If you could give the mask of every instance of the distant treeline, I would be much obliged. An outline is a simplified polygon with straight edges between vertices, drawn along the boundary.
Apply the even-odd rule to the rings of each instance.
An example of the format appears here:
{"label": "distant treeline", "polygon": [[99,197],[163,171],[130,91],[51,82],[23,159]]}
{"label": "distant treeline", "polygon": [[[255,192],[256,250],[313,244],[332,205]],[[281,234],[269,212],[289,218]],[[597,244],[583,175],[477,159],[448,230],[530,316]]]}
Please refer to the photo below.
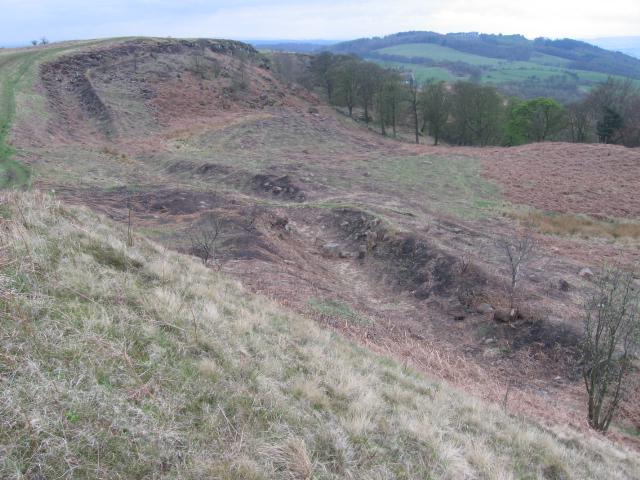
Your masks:
{"label": "distant treeline", "polygon": [[337,44],[326,48],[333,53],[356,54],[362,57],[373,58],[380,54],[374,51],[384,48],[411,43],[424,43],[442,45],[463,52],[497,59],[529,61],[534,53],[541,53],[556,56],[570,61],[565,68],[598,72],[640,79],[640,60],[621,53],[603,49],[585,42],[569,39],[554,40],[543,38],[529,40],[520,35],[500,35],[472,33],[451,33],[445,35],[433,32],[405,32],[383,37],[365,38]]}
{"label": "distant treeline", "polygon": [[551,98],[542,97],[527,99],[503,95],[494,86],[465,81],[452,83],[432,82],[419,85],[410,74],[383,67],[355,56],[324,52],[315,56],[306,57],[294,70],[291,58],[283,54],[274,58],[275,67],[291,79],[310,88],[320,89],[331,104],[344,108],[347,114],[367,123],[376,125],[383,135],[396,135],[399,127],[410,128],[417,143],[427,133],[436,144],[442,141],[455,145],[518,145],[531,142],[550,141],[597,142],[619,144],[632,147],[640,146],[640,91],[631,80],[610,79],[591,90],[584,100],[564,105]]}

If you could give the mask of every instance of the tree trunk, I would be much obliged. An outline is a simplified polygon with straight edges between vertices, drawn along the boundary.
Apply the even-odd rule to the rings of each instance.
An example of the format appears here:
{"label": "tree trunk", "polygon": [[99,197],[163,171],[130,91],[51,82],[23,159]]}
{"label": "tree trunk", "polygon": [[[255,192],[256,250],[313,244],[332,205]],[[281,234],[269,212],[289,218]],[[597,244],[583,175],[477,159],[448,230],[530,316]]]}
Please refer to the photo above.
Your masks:
{"label": "tree trunk", "polygon": [[413,109],[414,121],[415,139],[415,143],[419,145],[419,127],[418,116],[417,105],[414,101]]}
{"label": "tree trunk", "polygon": [[392,105],[392,125],[394,139],[396,136],[396,108],[395,101]]}

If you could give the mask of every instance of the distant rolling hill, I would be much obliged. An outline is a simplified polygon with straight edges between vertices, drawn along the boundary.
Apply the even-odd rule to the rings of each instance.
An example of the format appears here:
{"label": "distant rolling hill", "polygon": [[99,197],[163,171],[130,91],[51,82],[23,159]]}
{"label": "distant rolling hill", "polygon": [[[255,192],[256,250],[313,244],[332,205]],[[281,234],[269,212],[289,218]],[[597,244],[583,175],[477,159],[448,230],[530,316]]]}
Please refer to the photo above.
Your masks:
{"label": "distant rolling hill", "polygon": [[472,33],[441,34],[433,32],[406,32],[382,37],[367,38],[344,42],[324,48],[335,53],[352,53],[389,66],[412,71],[419,81],[468,79],[495,84],[508,93],[528,97],[548,95],[567,101],[579,98],[595,84],[606,80],[608,76],[627,77],[640,82],[640,60],[624,53],[612,51],[581,41],[569,39],[553,40],[542,38],[530,40],[520,35],[496,35]]}

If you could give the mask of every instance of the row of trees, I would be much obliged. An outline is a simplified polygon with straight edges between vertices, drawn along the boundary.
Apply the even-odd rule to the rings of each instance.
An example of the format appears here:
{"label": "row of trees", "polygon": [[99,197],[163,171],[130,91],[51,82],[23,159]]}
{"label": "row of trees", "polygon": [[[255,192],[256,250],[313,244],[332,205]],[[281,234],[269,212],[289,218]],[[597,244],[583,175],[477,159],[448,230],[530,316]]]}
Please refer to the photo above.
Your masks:
{"label": "row of trees", "polygon": [[553,99],[544,97],[527,100],[505,97],[494,86],[462,81],[451,84],[436,82],[419,85],[412,76],[348,55],[336,55],[326,52],[312,58],[306,83],[322,88],[331,103],[345,108],[350,117],[357,111],[363,113],[358,117],[368,124],[375,123],[383,135],[397,134],[398,126],[410,127],[417,144],[423,135],[428,134],[436,145],[441,141],[457,145],[514,145],[551,140],[579,142],[598,142],[640,146],[640,91],[631,81],[612,79],[594,88],[581,102],[564,105]]}

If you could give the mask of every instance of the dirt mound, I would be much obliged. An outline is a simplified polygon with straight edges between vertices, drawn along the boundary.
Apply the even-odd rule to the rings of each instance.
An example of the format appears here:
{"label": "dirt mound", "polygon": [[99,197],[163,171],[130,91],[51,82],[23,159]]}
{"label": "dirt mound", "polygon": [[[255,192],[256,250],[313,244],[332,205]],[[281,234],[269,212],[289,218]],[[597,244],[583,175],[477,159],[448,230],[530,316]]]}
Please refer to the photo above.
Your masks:
{"label": "dirt mound", "polygon": [[271,196],[292,201],[302,202],[306,200],[306,195],[302,190],[289,175],[279,176],[273,175],[259,174],[254,176],[251,180],[252,189],[257,192],[268,194]]}
{"label": "dirt mound", "polygon": [[329,220],[361,260],[369,256],[384,265],[383,269],[387,278],[401,290],[408,291],[418,299],[423,300],[435,295],[447,297],[456,296],[462,303],[471,304],[473,296],[480,295],[483,288],[489,283],[489,279],[481,270],[439,247],[429,240],[407,232],[394,232],[373,215],[354,209],[337,209]]}
{"label": "dirt mound", "polygon": [[180,161],[174,163],[167,168],[167,172],[173,174],[187,173],[207,177],[224,177],[234,173],[234,169],[228,166],[212,163],[199,164],[188,161]]}
{"label": "dirt mound", "polygon": [[486,176],[503,184],[505,195],[513,202],[533,206],[542,210],[622,217],[636,217],[640,215],[640,191],[637,187],[637,180],[640,176],[640,149],[631,149],[619,146],[607,145],[552,143],[540,143],[513,148],[492,149],[479,153],[485,157]]}
{"label": "dirt mound", "polygon": [[241,42],[217,40],[159,40],[145,39],[111,43],[105,43],[60,58],[40,66],[40,79],[54,116],[48,126],[50,133],[76,140],[88,135],[101,138],[128,137],[154,132],[167,127],[186,127],[185,119],[208,118],[229,110],[248,109],[260,109],[283,104],[287,97],[287,90],[271,75],[269,61],[250,46]]}

